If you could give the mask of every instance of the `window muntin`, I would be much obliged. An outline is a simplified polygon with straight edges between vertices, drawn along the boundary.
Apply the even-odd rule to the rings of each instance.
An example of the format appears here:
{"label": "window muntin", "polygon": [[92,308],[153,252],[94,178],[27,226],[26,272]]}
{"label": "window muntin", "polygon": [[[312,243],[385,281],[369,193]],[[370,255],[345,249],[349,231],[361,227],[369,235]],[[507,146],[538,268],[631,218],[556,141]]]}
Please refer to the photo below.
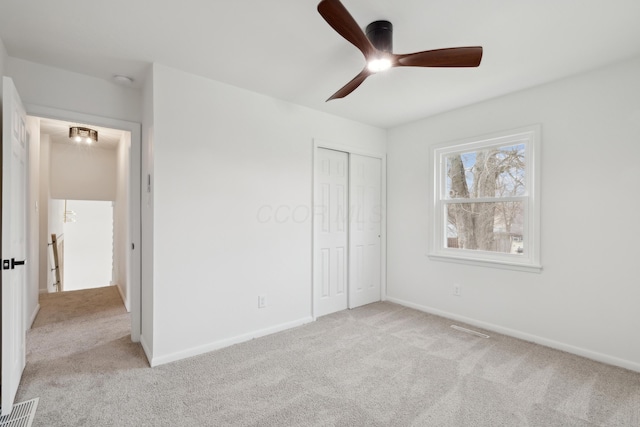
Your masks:
{"label": "window muntin", "polygon": [[432,257],[484,263],[529,267],[539,271],[539,212],[537,192],[536,154],[539,149],[539,125],[479,138],[438,145],[432,149],[434,176],[433,217],[435,221],[430,253]]}

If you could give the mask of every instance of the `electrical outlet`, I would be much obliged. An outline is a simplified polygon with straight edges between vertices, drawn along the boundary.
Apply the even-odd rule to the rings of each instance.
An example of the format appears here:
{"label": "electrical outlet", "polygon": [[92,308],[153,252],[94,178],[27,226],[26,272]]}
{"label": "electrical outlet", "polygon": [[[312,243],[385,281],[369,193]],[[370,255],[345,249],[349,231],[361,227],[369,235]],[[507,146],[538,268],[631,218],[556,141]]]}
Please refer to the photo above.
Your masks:
{"label": "electrical outlet", "polygon": [[267,304],[266,297],[265,295],[259,295],[258,298],[258,308],[265,308]]}
{"label": "electrical outlet", "polygon": [[461,296],[461,286],[458,284],[454,284],[453,289],[453,295],[456,296]]}

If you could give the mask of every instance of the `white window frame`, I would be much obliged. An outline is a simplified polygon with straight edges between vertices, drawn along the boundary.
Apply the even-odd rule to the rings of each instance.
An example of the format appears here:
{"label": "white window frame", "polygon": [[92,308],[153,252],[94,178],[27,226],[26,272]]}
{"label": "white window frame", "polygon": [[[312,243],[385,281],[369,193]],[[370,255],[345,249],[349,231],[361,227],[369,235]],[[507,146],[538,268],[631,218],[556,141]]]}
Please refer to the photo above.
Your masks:
{"label": "white window frame", "polygon": [[[453,141],[432,146],[430,150],[430,210],[432,221],[429,252],[429,260],[456,262],[474,265],[541,273],[542,267],[540,260],[540,171],[541,125],[533,125],[516,129],[498,132],[493,134]],[[444,213],[446,204],[455,203],[455,199],[449,199],[446,195],[446,156],[452,154],[475,151],[490,147],[511,145],[525,141],[526,145],[525,154],[525,196],[516,198],[524,203],[524,218],[523,231],[524,253],[520,255],[446,247],[447,218]],[[481,198],[477,202],[492,202],[494,198]],[[497,198],[498,201],[506,198]]]}

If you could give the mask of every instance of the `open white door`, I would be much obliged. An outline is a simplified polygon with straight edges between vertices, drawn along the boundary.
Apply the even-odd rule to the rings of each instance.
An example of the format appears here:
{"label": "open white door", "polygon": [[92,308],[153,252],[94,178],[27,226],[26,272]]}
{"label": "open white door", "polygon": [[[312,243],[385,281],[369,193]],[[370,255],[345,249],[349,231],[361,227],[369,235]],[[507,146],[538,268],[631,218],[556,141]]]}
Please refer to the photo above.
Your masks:
{"label": "open white door", "polygon": [[350,183],[350,210],[349,241],[350,254],[349,259],[349,308],[354,308],[381,300],[381,232],[382,218],[381,187],[382,183],[381,160],[373,157],[351,154],[349,167]]}
{"label": "open white door", "polygon": [[2,168],[2,274],[1,278],[2,298],[1,389],[1,415],[7,415],[11,413],[15,397],[25,365],[25,354],[24,297],[26,282],[26,270],[24,266],[26,253],[26,203],[27,143],[26,114],[12,80],[3,76]]}

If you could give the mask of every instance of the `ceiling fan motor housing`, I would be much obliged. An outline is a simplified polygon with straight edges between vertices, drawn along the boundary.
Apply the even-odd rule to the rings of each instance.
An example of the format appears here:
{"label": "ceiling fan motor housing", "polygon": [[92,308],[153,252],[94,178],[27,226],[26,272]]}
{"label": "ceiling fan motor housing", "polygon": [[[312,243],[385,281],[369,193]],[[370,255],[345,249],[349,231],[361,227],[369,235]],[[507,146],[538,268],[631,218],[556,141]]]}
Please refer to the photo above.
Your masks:
{"label": "ceiling fan motor housing", "polygon": [[392,53],[393,43],[392,37],[393,33],[393,26],[389,21],[381,20],[370,23],[366,28],[366,35],[376,49],[385,52]]}

